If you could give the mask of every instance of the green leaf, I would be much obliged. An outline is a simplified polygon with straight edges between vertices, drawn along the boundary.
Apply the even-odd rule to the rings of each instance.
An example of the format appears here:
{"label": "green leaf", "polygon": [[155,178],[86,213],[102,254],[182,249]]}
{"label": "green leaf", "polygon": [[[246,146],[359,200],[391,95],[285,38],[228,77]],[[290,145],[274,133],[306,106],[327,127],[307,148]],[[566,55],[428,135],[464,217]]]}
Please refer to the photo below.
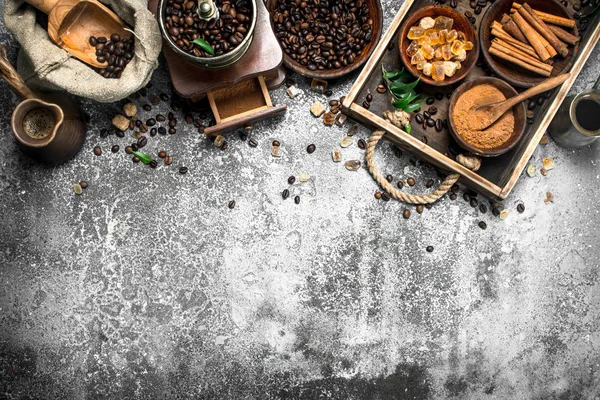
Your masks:
{"label": "green leaf", "polygon": [[389,85],[390,92],[391,91],[398,96],[404,93],[414,89],[420,81],[420,78],[411,83],[393,82]]}
{"label": "green leaf", "polygon": [[400,101],[392,102],[392,103],[396,108],[404,110],[415,100],[420,96],[416,95],[413,91],[413,94],[408,94],[410,95]]}
{"label": "green leaf", "polygon": [[408,112],[412,112],[417,110],[418,109],[422,106],[424,100],[420,100],[419,102],[415,103],[413,103],[405,107],[404,111]]}
{"label": "green leaf", "polygon": [[214,50],[209,43],[205,40],[200,38],[196,38],[191,42],[197,45],[205,51],[210,54],[214,56],[215,55],[215,51]]}
{"label": "green leaf", "polygon": [[144,153],[135,151],[133,151],[132,154],[133,154],[139,158],[141,162],[147,165],[151,163],[152,162],[152,158],[148,155]]}

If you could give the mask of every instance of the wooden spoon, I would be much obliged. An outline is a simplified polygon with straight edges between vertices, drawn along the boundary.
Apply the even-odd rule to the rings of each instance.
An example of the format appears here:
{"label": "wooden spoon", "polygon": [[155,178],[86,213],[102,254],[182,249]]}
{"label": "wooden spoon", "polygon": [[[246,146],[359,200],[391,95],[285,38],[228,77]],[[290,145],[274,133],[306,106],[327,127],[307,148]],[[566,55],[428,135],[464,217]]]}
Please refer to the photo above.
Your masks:
{"label": "wooden spoon", "polygon": [[514,106],[525,100],[554,88],[565,82],[571,74],[567,73],[555,77],[544,80],[542,83],[527,90],[517,96],[498,102],[492,104],[480,106],[474,109],[474,116],[473,120],[476,121],[471,128],[477,130],[483,130],[489,127],[510,109]]}
{"label": "wooden spoon", "polygon": [[130,33],[125,28],[125,23],[113,12],[96,0],[25,0],[30,4],[48,15],[48,32],[50,39],[60,47],[85,63],[98,68],[103,68],[107,66],[107,62],[101,63],[96,60],[96,49],[89,42],[90,36],[110,38],[111,34],[117,33],[123,38],[130,38]]}

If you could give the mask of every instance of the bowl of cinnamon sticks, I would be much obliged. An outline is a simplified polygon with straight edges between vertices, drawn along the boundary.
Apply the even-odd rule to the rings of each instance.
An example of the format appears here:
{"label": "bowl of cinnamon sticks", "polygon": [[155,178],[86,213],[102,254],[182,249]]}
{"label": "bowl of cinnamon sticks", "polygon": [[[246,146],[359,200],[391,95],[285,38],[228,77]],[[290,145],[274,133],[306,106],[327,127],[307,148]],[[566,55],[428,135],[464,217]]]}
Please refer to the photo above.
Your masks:
{"label": "bowl of cinnamon sticks", "polygon": [[515,2],[511,0],[501,0],[492,4],[482,19],[480,26],[480,38],[481,50],[486,61],[495,74],[515,86],[526,88],[537,85],[545,79],[568,72],[576,59],[580,40],[575,20],[570,17],[568,11],[556,0],[528,0],[524,2]]}

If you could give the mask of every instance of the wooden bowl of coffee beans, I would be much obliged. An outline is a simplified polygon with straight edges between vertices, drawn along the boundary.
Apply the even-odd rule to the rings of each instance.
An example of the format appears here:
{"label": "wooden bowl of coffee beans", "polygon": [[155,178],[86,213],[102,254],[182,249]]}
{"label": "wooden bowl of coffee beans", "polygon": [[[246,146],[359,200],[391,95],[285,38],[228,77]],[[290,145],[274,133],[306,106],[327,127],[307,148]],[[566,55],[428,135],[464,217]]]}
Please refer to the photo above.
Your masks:
{"label": "wooden bowl of coffee beans", "polygon": [[330,79],[340,78],[362,66],[373,52],[381,37],[383,25],[382,7],[379,0],[349,0],[345,1],[331,0],[267,0],[267,7],[270,13],[272,27],[284,53],[284,64],[294,71],[309,78]]}
{"label": "wooden bowl of coffee beans", "polygon": [[[212,0],[208,2],[195,0],[160,0],[158,7],[158,19],[161,32],[168,45],[179,55],[195,64],[208,69],[215,69],[226,68],[232,65],[245,55],[251,44],[256,23],[256,0]],[[215,12],[207,19],[203,19],[202,12],[199,8],[210,4]],[[209,46],[210,51],[193,41],[203,42]]]}

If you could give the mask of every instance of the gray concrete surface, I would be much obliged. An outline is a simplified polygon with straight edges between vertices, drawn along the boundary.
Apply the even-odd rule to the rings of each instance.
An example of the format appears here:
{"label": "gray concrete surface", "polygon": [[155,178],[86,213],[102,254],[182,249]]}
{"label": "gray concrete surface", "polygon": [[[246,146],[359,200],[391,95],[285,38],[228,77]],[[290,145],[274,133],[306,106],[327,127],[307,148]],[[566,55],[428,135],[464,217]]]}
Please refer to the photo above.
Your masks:
{"label": "gray concrete surface", "polygon": [[[11,135],[8,118],[17,102],[3,81],[0,90],[0,399],[600,399],[600,333],[599,232],[600,172],[599,143],[579,151],[564,150],[551,143],[536,150],[533,160],[539,166],[543,157],[553,157],[557,167],[545,177],[523,177],[505,204],[512,214],[504,221],[480,214],[461,200],[445,200],[407,221],[402,219],[403,204],[377,202],[373,195],[377,187],[365,168],[353,173],[330,161],[330,152],[351,126],[327,128],[308,114],[309,104],[325,98],[310,91],[308,80],[297,78],[304,97],[291,101],[282,88],[272,92],[275,104],[289,104],[286,116],[256,125],[254,135],[260,146],[252,149],[235,134],[228,136],[229,148],[223,152],[182,122],[177,135],[152,137],[146,151],[168,150],[176,160],[172,167],[134,165],[124,153],[111,154],[110,145],[129,143],[126,139],[98,136],[119,106],[83,102],[92,119],[83,151],[68,164],[54,168],[36,165],[20,154]],[[395,158],[390,144],[383,144],[377,160],[388,172],[400,178],[406,166],[418,179],[418,191],[429,177],[438,178],[434,170]],[[597,46],[572,92],[589,88],[600,72],[600,51]],[[290,189],[302,197],[299,205],[280,199],[288,176],[307,172],[311,179]],[[164,59],[153,77],[152,94],[171,91]],[[0,42],[7,45],[14,61],[18,45],[0,24]],[[345,94],[356,74],[334,85],[334,97]],[[82,196],[75,196],[70,185],[84,179],[91,183]],[[273,138],[282,142],[283,157],[276,159],[269,154]],[[355,145],[343,151],[344,159],[364,157]],[[397,3],[385,0],[387,27]],[[554,204],[543,203],[547,190],[555,194]],[[314,142],[318,151],[309,156],[304,148]],[[105,153],[98,158],[91,152],[98,143]],[[179,165],[190,167],[187,176],[176,173]],[[524,214],[515,212],[519,201],[527,206]],[[476,225],[480,219],[489,225],[485,232]],[[368,138],[369,131],[362,127],[357,137]],[[236,209],[226,208],[230,199],[236,199]],[[167,112],[164,102],[157,109]]]}

